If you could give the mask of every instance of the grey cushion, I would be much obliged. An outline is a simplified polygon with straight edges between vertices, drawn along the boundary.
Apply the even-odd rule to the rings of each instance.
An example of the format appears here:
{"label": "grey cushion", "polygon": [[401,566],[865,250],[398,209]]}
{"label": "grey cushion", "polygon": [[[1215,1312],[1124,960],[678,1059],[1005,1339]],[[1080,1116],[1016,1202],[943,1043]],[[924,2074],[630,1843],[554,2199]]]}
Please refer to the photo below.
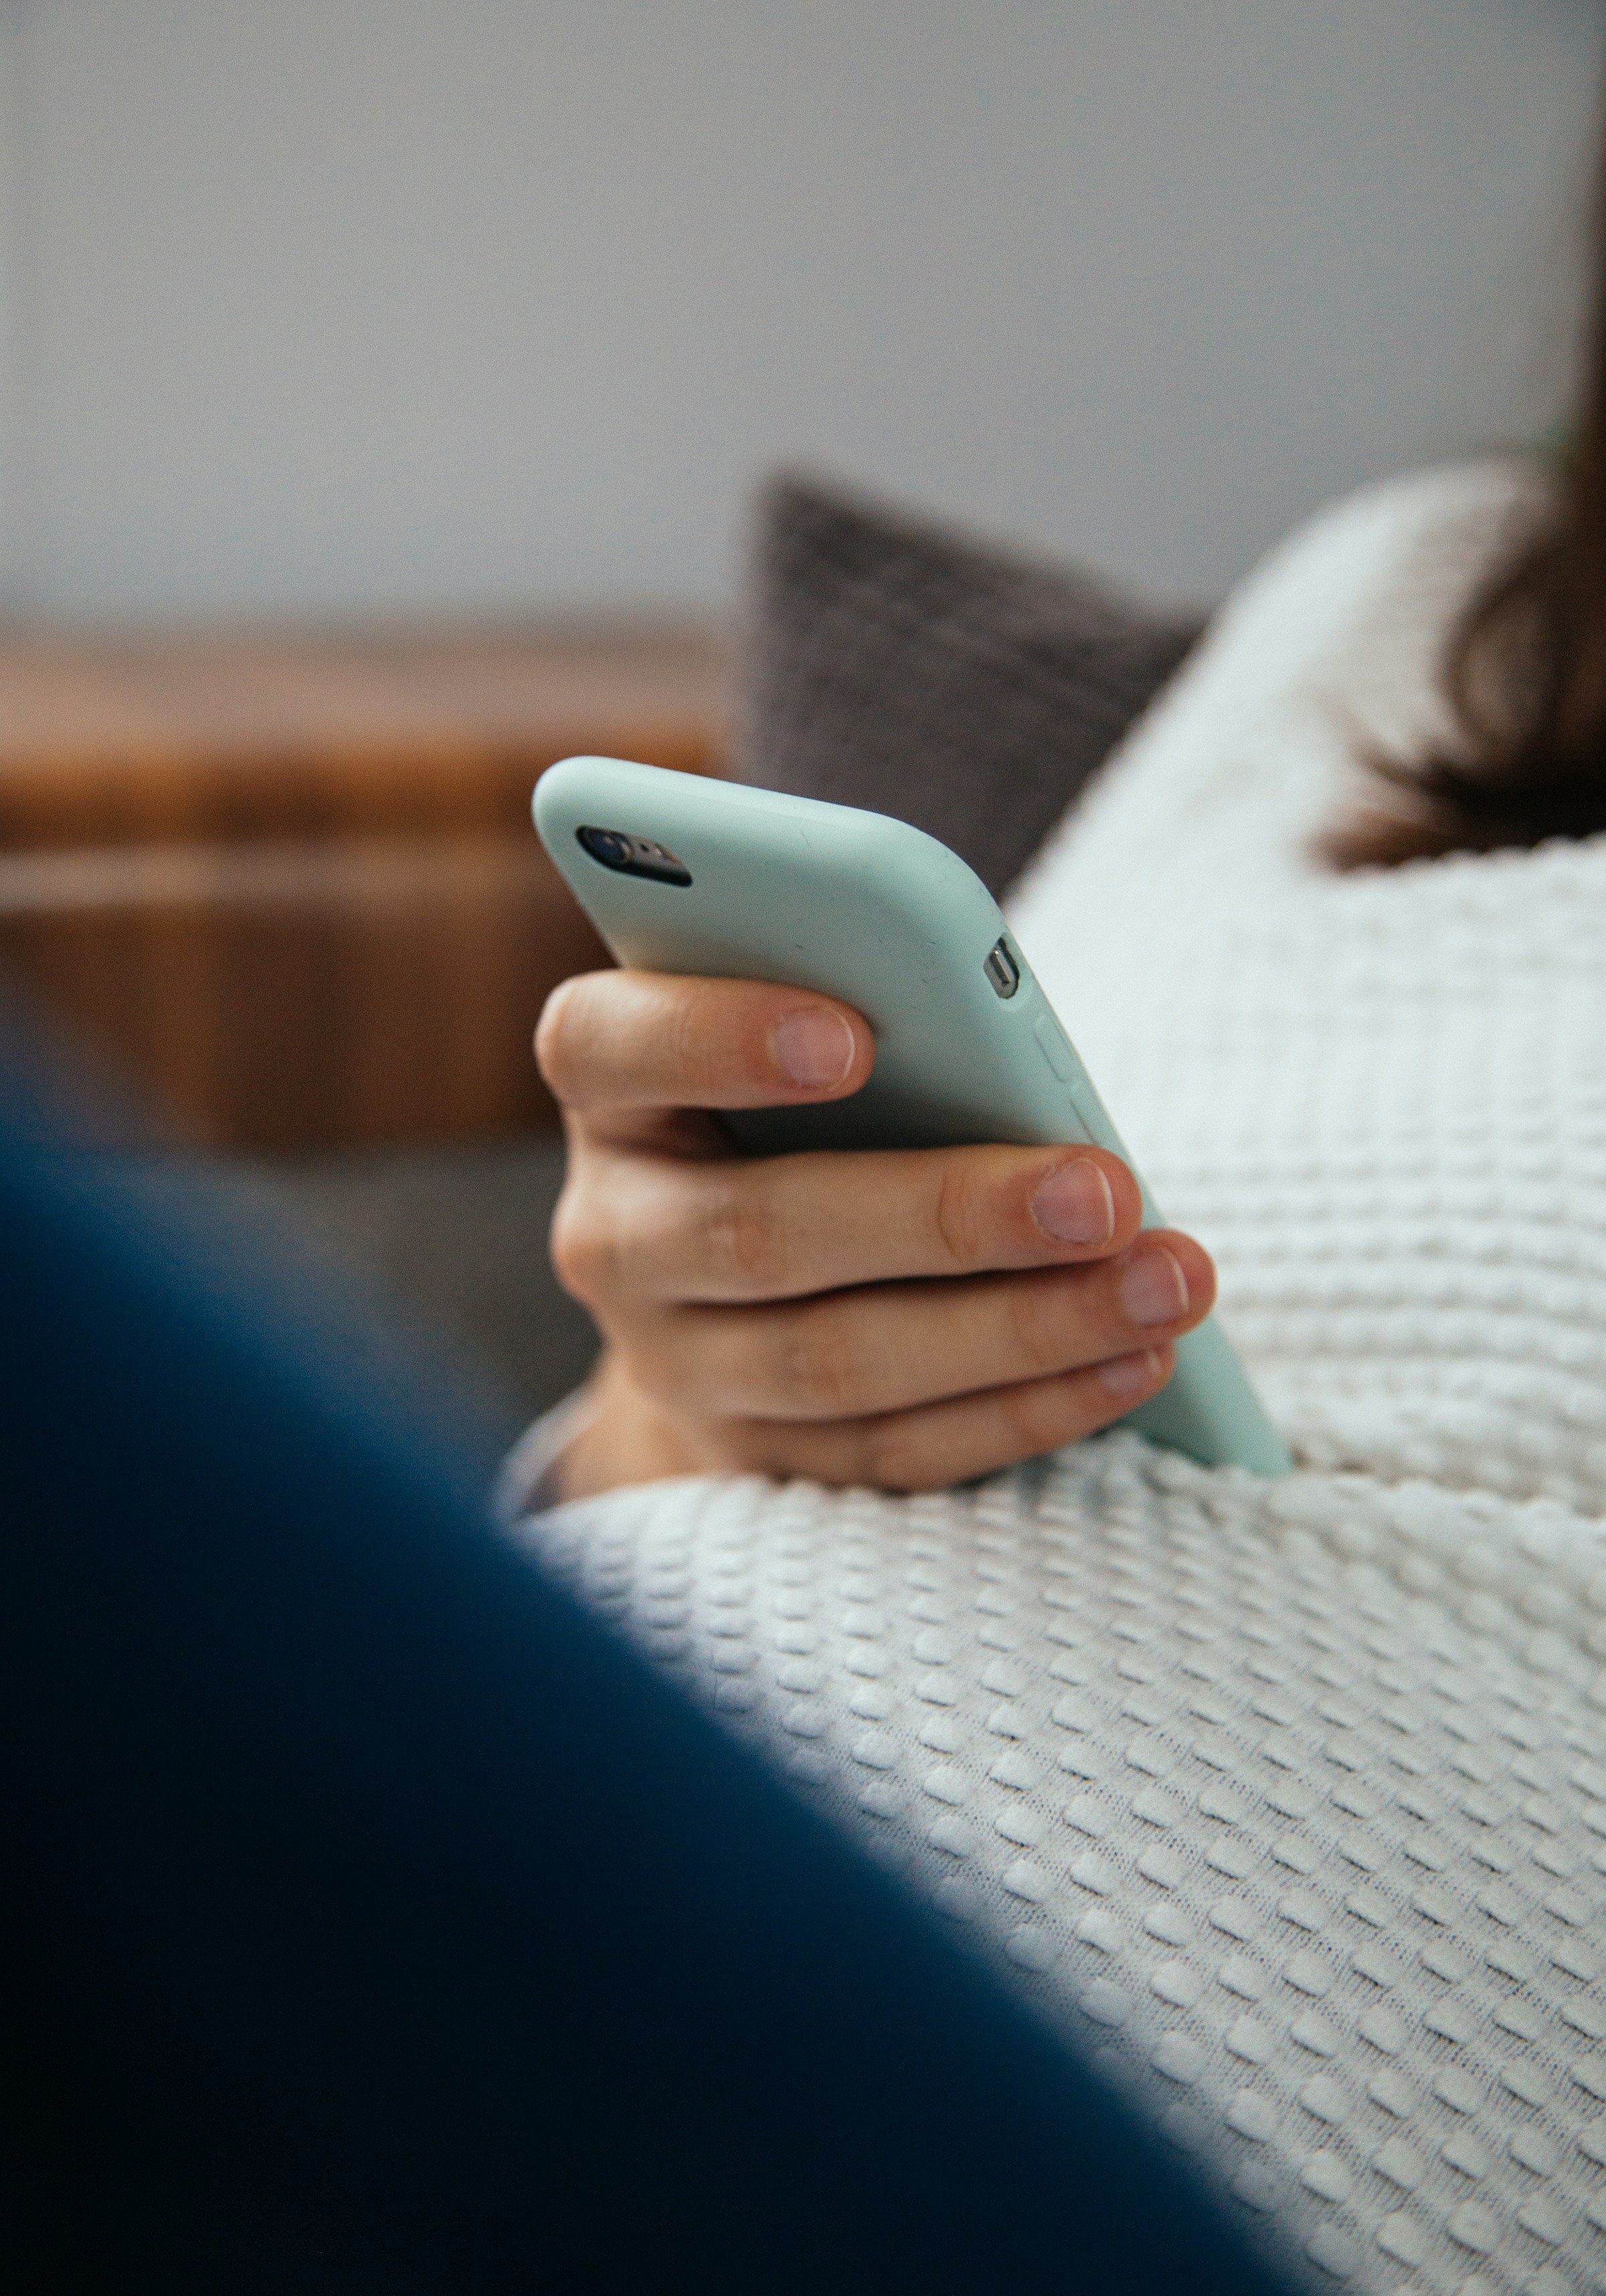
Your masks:
{"label": "grey cushion", "polygon": [[996,894],[1016,876],[1093,770],[1182,660],[1198,634],[1200,621],[1145,609],[1078,570],[1034,562],[811,479],[781,476],[761,496],[747,605],[738,770],[754,783],[894,814],[939,837],[965,857]]}
{"label": "grey cushion", "polygon": [[266,1220],[313,1294],[332,1280],[356,1292],[375,1324],[390,1329],[449,1377],[460,1398],[503,1444],[582,1380],[597,1351],[597,1333],[585,1310],[559,1288],[548,1259],[547,1233],[564,1177],[564,1144],[555,1136],[352,1148],[268,1160],[174,1155],[139,1160],[145,1192],[155,1202],[213,1203],[218,1222]]}

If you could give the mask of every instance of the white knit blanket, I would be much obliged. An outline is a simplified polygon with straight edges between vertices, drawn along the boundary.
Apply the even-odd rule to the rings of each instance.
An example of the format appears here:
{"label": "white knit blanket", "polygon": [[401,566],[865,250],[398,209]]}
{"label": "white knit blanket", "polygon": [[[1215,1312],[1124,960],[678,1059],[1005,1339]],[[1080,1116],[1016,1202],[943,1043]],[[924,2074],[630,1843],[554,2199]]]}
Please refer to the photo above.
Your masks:
{"label": "white knit blanket", "polygon": [[1165,1209],[1217,1255],[1225,1320],[1302,1463],[1281,1484],[1195,1466],[1119,1432],[965,1491],[907,1501],[745,1480],[678,1480],[562,1509],[528,1527],[531,1546],[943,1910],[1038,2006],[1146,2103],[1314,2284],[1475,2296],[1606,2288],[1606,841],[1338,879],[1308,858],[1311,834],[1361,791],[1357,744],[1420,740],[1434,713],[1432,664],[1449,616],[1527,496],[1515,472],[1491,466],[1379,488],[1317,521],[1245,586],[1204,650],[1040,860],[1015,905],[1014,924]]}

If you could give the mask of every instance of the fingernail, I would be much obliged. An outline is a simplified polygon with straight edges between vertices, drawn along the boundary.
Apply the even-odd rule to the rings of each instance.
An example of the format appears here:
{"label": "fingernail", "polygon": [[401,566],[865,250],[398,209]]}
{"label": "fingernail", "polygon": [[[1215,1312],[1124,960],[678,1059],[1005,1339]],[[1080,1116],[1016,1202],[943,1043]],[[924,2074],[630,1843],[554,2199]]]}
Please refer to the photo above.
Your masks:
{"label": "fingernail", "polygon": [[1123,1398],[1134,1394],[1151,1384],[1160,1372],[1161,1361],[1158,1353],[1150,1349],[1109,1359],[1099,1366],[1099,1377],[1111,1395]]}
{"label": "fingernail", "polygon": [[1058,1240],[1089,1245],[1107,1243],[1115,1234],[1116,1215],[1112,1191],[1102,1169],[1090,1160],[1078,1159],[1056,1168],[1042,1181],[1030,1204],[1034,1220],[1047,1234]]}
{"label": "fingernail", "polygon": [[812,1008],[791,1013],[774,1026],[770,1044],[778,1066],[797,1086],[818,1088],[841,1084],[851,1070],[855,1054],[854,1035],[846,1021],[833,1011]]}
{"label": "fingernail", "polygon": [[1142,1325],[1169,1323],[1186,1314],[1189,1305],[1189,1291],[1181,1264],[1167,1249],[1157,1247],[1143,1250],[1128,1267],[1120,1282],[1120,1301],[1129,1319]]}

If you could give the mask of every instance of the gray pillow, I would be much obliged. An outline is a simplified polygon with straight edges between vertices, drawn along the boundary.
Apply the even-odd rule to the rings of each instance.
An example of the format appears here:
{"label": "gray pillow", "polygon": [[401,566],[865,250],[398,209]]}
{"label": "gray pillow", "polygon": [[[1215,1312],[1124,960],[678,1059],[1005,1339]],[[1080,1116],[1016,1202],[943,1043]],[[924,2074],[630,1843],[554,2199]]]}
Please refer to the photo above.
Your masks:
{"label": "gray pillow", "polygon": [[1091,577],[999,550],[811,479],[780,476],[761,495],[746,604],[737,772],[754,783],[893,814],[937,836],[965,857],[996,894],[1013,881],[1095,767],[1174,670],[1198,636],[1200,620],[1146,610]]}

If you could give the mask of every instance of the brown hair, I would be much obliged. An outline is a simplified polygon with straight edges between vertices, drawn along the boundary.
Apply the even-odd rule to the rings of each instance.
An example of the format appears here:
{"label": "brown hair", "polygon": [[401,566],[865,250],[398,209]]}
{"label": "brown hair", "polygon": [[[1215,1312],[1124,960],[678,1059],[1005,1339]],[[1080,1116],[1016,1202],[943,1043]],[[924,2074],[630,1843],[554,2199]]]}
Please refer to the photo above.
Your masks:
{"label": "brown hair", "polygon": [[1449,640],[1442,675],[1455,737],[1444,750],[1416,760],[1372,758],[1396,802],[1371,809],[1328,835],[1322,851],[1339,868],[1391,865],[1447,853],[1531,847],[1552,837],[1579,839],[1606,829],[1606,163],[1598,177],[1594,223],[1594,285],[1573,423],[1542,519],[1480,586]]}

